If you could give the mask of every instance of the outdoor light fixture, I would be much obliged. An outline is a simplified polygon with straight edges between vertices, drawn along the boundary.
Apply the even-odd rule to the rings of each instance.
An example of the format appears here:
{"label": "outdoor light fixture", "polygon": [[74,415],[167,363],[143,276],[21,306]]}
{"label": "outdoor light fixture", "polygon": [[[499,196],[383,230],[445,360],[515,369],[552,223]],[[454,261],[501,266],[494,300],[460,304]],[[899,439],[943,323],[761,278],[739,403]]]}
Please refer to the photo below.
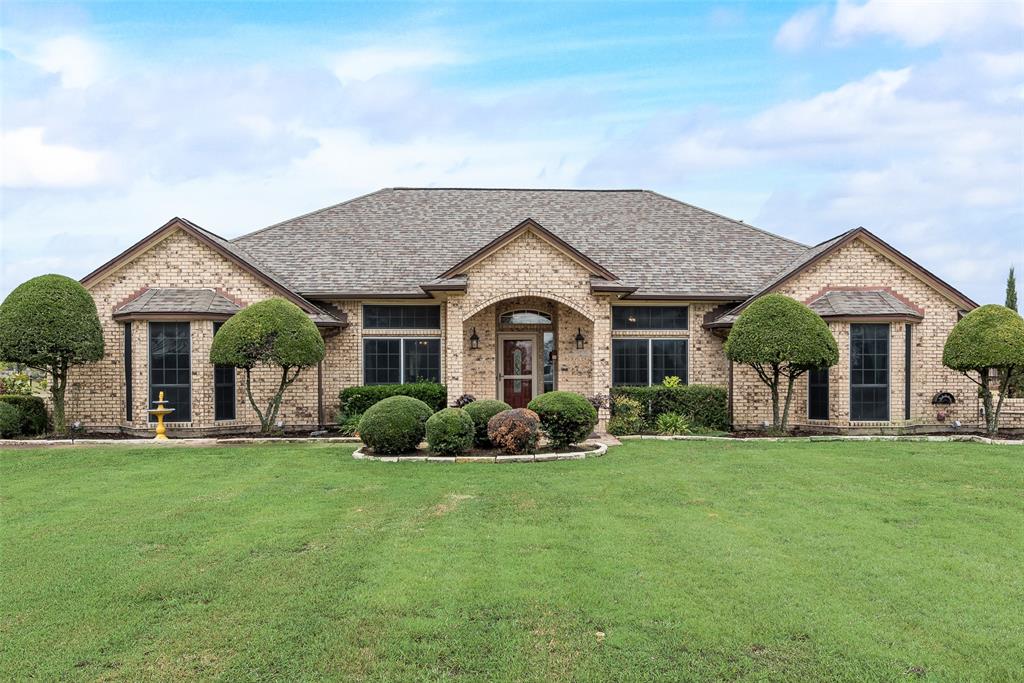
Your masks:
{"label": "outdoor light fixture", "polygon": [[471,349],[479,349],[479,337],[474,327],[473,326],[471,334],[469,338],[470,344]]}
{"label": "outdoor light fixture", "polygon": [[581,328],[578,328],[578,331],[575,337],[575,342],[577,350],[583,350],[585,342],[585,338],[582,334]]}

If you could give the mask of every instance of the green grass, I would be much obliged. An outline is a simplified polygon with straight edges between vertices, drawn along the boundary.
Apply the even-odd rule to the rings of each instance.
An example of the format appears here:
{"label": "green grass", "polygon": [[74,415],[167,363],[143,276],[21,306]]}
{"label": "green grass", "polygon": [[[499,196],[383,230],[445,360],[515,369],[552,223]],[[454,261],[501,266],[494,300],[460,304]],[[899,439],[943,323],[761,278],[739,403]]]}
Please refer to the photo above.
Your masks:
{"label": "green grass", "polygon": [[514,465],[392,464],[351,460],[349,445],[176,448],[89,447],[0,451],[2,570],[0,577],[0,679],[172,680],[180,678],[394,680],[1012,680],[1024,671],[1024,454],[1020,448],[947,443],[724,443],[631,441],[597,460]]}

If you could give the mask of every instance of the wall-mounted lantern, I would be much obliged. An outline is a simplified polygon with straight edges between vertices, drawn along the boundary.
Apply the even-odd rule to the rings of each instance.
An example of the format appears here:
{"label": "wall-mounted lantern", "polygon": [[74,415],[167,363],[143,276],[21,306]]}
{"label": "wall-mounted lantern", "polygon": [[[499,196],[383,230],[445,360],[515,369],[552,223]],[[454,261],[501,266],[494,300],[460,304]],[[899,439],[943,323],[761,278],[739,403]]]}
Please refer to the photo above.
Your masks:
{"label": "wall-mounted lantern", "polygon": [[478,349],[480,339],[474,327],[473,326],[469,340],[471,349]]}
{"label": "wall-mounted lantern", "polygon": [[581,350],[584,348],[585,342],[585,338],[582,334],[581,328],[579,328],[576,336],[575,334],[575,339],[576,349]]}

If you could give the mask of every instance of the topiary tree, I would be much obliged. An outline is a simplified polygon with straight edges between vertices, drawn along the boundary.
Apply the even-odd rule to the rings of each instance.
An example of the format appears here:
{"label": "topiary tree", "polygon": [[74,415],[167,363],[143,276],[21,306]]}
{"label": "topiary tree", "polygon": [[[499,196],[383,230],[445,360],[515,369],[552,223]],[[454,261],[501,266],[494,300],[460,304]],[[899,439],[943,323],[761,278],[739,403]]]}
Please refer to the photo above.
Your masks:
{"label": "topiary tree", "polygon": [[0,358],[37,369],[48,375],[53,405],[53,425],[56,432],[65,433],[65,395],[70,367],[100,360],[104,352],[104,341],[95,303],[88,291],[77,281],[61,275],[50,274],[34,278],[24,283],[11,292],[0,306]]}
{"label": "topiary tree", "polygon": [[510,454],[522,454],[531,452],[535,450],[539,434],[540,420],[536,413],[528,409],[510,409],[497,414],[488,421],[488,436],[494,447]]}
{"label": "topiary tree", "polygon": [[[726,356],[732,361],[750,366],[771,391],[774,430],[787,430],[793,385],[797,377],[814,368],[830,367],[838,362],[838,348],[835,340],[825,321],[805,305],[781,294],[768,294],[757,299],[743,310],[733,325],[725,345]],[[779,394],[783,380],[786,385],[785,403],[781,412]]]}
{"label": "topiary tree", "polygon": [[464,409],[456,407],[450,407],[435,413],[426,420],[425,427],[426,439],[431,450],[441,456],[458,456],[473,446],[475,434],[475,426],[473,420]]}
{"label": "topiary tree", "polygon": [[488,422],[494,415],[511,409],[510,405],[502,401],[490,399],[485,399],[469,403],[464,409],[475,423],[475,442],[477,446],[484,447],[492,446],[487,431]]}
{"label": "topiary tree", "polygon": [[[262,432],[266,433],[272,430],[279,412],[284,392],[295,380],[302,369],[318,364],[325,355],[325,344],[314,323],[298,306],[282,299],[272,298],[251,305],[228,319],[218,331],[211,346],[210,361],[215,364],[243,368],[245,372],[245,389],[249,402],[259,417]],[[251,383],[251,370],[258,365],[277,367],[281,373],[277,388],[264,409],[260,409],[253,395]]]}
{"label": "topiary tree", "polygon": [[384,399],[367,409],[360,420],[358,429],[361,440],[376,453],[385,455],[398,454],[413,451],[424,438],[426,423],[433,413],[432,409],[424,402],[410,396],[393,396]]}
{"label": "topiary tree", "polygon": [[[998,430],[998,419],[1009,384],[1015,376],[1024,371],[1024,321],[1018,313],[1004,306],[990,304],[978,308],[970,312],[956,324],[948,336],[943,349],[943,365],[960,372],[979,385],[985,411],[987,434],[994,435]],[[993,410],[992,392],[990,386],[990,373],[996,369],[999,379],[999,399]],[[971,371],[979,374],[977,379],[971,376]]]}
{"label": "topiary tree", "polygon": [[565,391],[554,391],[540,394],[528,404],[528,408],[539,416],[543,430],[554,448],[566,448],[587,439],[597,422],[598,418],[597,410],[586,398],[573,392]]}

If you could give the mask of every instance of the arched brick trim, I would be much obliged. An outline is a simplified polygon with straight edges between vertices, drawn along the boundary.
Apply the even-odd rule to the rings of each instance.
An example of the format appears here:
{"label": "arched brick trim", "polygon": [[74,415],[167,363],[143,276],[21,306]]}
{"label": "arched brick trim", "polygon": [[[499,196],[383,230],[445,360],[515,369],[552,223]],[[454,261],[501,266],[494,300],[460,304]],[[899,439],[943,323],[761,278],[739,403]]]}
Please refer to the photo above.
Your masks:
{"label": "arched brick trim", "polygon": [[572,309],[590,321],[594,322],[594,315],[582,308],[576,303],[562,296],[537,289],[524,289],[504,293],[489,298],[480,303],[473,305],[463,316],[463,320],[470,318],[489,306],[511,299],[522,297],[535,297],[555,301]]}

